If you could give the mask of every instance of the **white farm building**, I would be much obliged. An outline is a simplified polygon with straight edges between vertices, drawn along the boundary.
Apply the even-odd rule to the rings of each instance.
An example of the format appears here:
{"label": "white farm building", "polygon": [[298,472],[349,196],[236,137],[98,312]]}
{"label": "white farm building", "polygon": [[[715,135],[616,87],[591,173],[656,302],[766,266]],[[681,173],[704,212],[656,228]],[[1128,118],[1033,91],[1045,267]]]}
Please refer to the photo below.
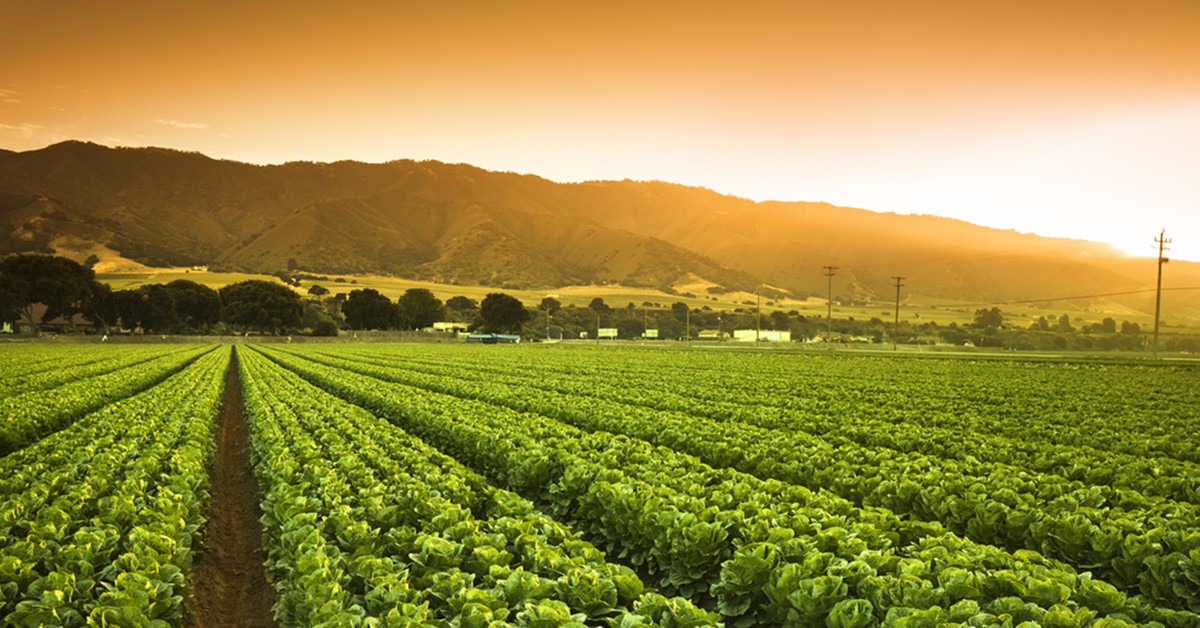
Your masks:
{"label": "white farm building", "polygon": [[791,331],[768,330],[740,329],[734,331],[733,337],[735,341],[749,342],[753,342],[757,339],[764,342],[791,342]]}

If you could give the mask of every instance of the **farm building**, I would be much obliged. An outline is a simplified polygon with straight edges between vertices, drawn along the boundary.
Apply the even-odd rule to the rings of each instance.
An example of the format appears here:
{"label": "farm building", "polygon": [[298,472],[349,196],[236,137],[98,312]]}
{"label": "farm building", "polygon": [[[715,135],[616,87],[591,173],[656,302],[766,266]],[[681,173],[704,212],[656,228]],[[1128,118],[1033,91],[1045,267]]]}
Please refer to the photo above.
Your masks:
{"label": "farm building", "polygon": [[744,342],[753,342],[757,339],[764,342],[791,342],[791,331],[742,329],[734,331],[734,340]]}

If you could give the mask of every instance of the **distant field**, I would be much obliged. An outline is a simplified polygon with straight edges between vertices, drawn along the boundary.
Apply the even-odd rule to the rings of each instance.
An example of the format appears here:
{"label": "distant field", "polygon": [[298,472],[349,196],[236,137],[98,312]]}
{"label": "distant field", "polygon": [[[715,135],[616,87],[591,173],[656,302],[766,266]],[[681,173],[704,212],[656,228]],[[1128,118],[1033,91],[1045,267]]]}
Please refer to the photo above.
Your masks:
{"label": "distant field", "polygon": [[[333,293],[371,287],[394,299],[410,288],[427,288],[443,301],[458,294],[480,301],[491,292],[506,292],[533,306],[547,296],[553,296],[565,305],[586,306],[594,297],[602,297],[612,307],[622,307],[631,302],[638,308],[647,302],[665,307],[680,300],[695,308],[708,307],[716,309],[752,308],[756,297],[752,292],[690,297],[668,294],[658,290],[623,286],[573,286],[555,289],[521,290],[482,286],[450,285],[380,276],[342,276],[326,275],[330,281],[304,281],[297,291],[304,295],[313,283],[327,287]],[[187,271],[182,268],[162,271],[127,273],[98,273],[96,278],[118,289],[136,288],[141,285],[184,279],[217,288],[232,283],[252,279],[279,281],[276,277],[265,275]],[[975,310],[992,306],[976,303],[951,301],[918,296],[912,297],[902,296],[901,319],[916,324],[926,322],[966,324],[972,322]],[[1145,331],[1153,327],[1153,315],[1127,311],[1081,312],[1019,304],[999,306],[1009,322],[1019,327],[1027,326],[1041,316],[1055,320],[1066,311],[1078,325],[1099,322],[1106,317],[1138,323]],[[868,305],[834,305],[834,318],[879,319],[889,323],[894,317],[894,303],[881,301]],[[796,310],[806,316],[820,318],[827,316],[825,299],[812,298],[805,300],[762,300],[763,312]],[[1175,333],[1200,333],[1200,327],[1186,320],[1166,328]],[[1172,321],[1168,307],[1163,319]]]}
{"label": "distant field", "polygon": [[[746,307],[744,301],[753,301],[754,294],[738,293],[719,295],[716,299],[671,295],[658,290],[623,286],[573,286],[553,289],[527,290],[483,286],[451,285],[373,275],[354,276],[322,275],[330,280],[303,280],[298,292],[305,294],[311,285],[318,284],[327,288],[333,293],[365,288],[372,288],[394,299],[410,288],[427,288],[442,300],[461,295],[480,301],[489,293],[502,292],[513,295],[529,305],[535,305],[547,296],[553,296],[565,305],[586,306],[594,297],[602,297],[613,307],[624,307],[629,301],[640,307],[646,301],[666,307],[675,302],[684,301],[695,307],[707,306],[717,308]],[[191,271],[172,269],[153,272],[119,273],[97,273],[97,279],[110,285],[115,289],[135,288],[141,285],[185,279],[215,288],[241,281],[253,279],[269,281],[280,281],[275,276],[267,275]],[[824,307],[824,303],[784,300],[772,307],[764,301],[764,310]]]}
{"label": "distant field", "polygon": [[195,282],[216,289],[232,283],[249,280],[262,280],[276,282],[278,278],[268,275],[237,273],[217,273],[193,271],[188,271],[181,269],[124,273],[96,273],[97,280],[110,285],[114,289],[134,289],[146,284],[162,284],[181,279]]}

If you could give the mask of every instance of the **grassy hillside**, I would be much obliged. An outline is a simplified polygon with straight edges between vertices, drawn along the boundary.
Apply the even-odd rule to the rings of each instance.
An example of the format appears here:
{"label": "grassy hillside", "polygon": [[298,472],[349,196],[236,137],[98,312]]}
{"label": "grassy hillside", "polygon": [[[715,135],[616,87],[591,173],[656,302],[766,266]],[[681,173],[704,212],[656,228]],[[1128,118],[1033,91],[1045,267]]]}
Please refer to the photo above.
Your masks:
{"label": "grassy hillside", "polygon": [[[890,303],[895,295],[891,277],[905,276],[905,298],[943,304],[994,304],[1040,311],[1149,317],[1153,314],[1154,260],[1127,258],[1100,244],[1002,231],[938,217],[886,214],[819,203],[753,202],[704,189],[659,182],[617,181],[559,184],[535,176],[486,171],[468,165],[405,161],[374,164],[347,162],[255,166],[162,149],[120,149],[70,142],[24,153],[0,153],[0,252],[55,251],[82,259],[97,251],[118,254],[121,270],[202,265],[221,271],[268,274],[293,267],[324,274],[393,276],[436,285],[468,285],[539,295],[577,285],[615,285],[741,302],[725,293],[750,294],[761,284],[790,293],[796,303],[827,295],[823,266],[837,266],[833,297],[844,303]],[[1172,263],[1165,278],[1167,319],[1200,320],[1200,264]]]}

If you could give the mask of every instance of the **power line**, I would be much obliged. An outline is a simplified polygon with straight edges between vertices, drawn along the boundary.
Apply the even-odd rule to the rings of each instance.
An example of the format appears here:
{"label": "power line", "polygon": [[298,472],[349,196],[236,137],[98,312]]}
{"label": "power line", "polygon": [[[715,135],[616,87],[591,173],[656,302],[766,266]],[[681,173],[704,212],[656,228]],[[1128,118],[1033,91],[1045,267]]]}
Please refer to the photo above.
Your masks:
{"label": "power line", "polygon": [[[1089,252],[1089,248],[1079,245],[1087,243],[1079,241],[1068,241],[1064,242],[1055,242],[1034,246],[1002,250],[935,257],[907,261],[908,266],[921,266],[931,264],[976,259],[981,259],[1001,257],[1030,257],[1060,249],[1074,249],[1078,252],[1083,253]],[[1095,248],[1112,248],[1100,243],[1095,243]]]}
{"label": "power line", "polygon": [[[1145,289],[1141,290],[1084,295],[1065,296],[1050,298],[1033,299],[1002,301],[994,301],[974,303],[954,303],[934,304],[930,307],[978,307],[992,305],[1011,305],[1037,303],[1042,303],[1117,296],[1124,296],[1157,292],[1155,289]],[[1164,291],[1181,291],[1200,290],[1200,286],[1191,286],[1189,287],[1170,287],[1160,289]]]}

